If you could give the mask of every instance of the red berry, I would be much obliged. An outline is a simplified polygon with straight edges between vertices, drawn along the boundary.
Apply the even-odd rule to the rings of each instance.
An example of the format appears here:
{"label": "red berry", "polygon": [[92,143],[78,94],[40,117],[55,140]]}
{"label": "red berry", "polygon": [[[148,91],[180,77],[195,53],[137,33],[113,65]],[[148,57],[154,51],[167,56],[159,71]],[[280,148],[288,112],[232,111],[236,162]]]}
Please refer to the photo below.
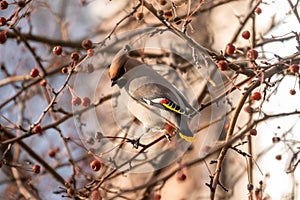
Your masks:
{"label": "red berry", "polygon": [[71,59],[75,62],[79,60],[80,56],[78,52],[73,52],[70,57],[71,57]]}
{"label": "red berry", "polygon": [[253,98],[251,99],[257,101],[261,100],[262,96],[260,92],[255,92],[253,93],[251,98]]}
{"label": "red berry", "polygon": [[259,15],[262,13],[262,9],[259,7],[258,6],[255,10],[255,13]]}
{"label": "red berry", "polygon": [[41,134],[42,133],[42,129],[40,125],[36,125],[33,129],[33,133],[38,134],[36,133]]}
{"label": "red berry", "polygon": [[173,15],[172,10],[166,10],[164,13],[164,17],[167,18],[172,18]]}
{"label": "red berry", "polygon": [[167,2],[166,0],[165,0],[159,0],[159,4],[163,6],[168,3]]}
{"label": "red berry", "polygon": [[33,68],[30,73],[30,76],[33,78],[37,77],[39,74],[39,70],[37,68]]}
{"label": "red berry", "polygon": [[249,184],[251,183],[247,184],[247,187],[248,191],[252,191],[254,189],[253,184]]}
{"label": "red berry", "polygon": [[281,160],[282,158],[283,157],[279,154],[275,156],[276,161],[277,160]]}
{"label": "red berry", "polygon": [[93,160],[90,164],[91,169],[94,171],[99,171],[101,168],[101,163],[97,160]]}
{"label": "red berry", "polygon": [[292,89],[289,91],[291,95],[295,95],[296,94],[296,90],[294,89]]}
{"label": "red berry", "polygon": [[46,87],[47,83],[48,82],[44,79],[43,78],[40,82],[40,86],[45,87]]}
{"label": "red berry", "polygon": [[153,200],[160,200],[161,199],[161,195],[157,193],[158,194],[154,194]]}
{"label": "red berry", "polygon": [[57,56],[62,54],[63,50],[61,46],[55,46],[52,51],[54,55],[58,55]]}
{"label": "red berry", "polygon": [[50,150],[48,153],[49,157],[53,158],[54,156],[55,158],[56,152],[55,150],[54,150]]}
{"label": "red berry", "polygon": [[88,49],[87,51],[87,55],[91,57],[95,54],[94,53],[93,49]]}
{"label": "red berry", "polygon": [[0,1],[0,9],[3,10],[4,10],[8,8],[8,4],[7,1]]}
{"label": "red berry", "polygon": [[185,181],[187,177],[186,177],[185,173],[184,173],[181,171],[177,173],[177,180],[180,181]]}
{"label": "red berry", "polygon": [[172,134],[170,133],[174,133],[175,129],[176,128],[171,125],[167,123],[164,125],[164,129],[166,132]]}
{"label": "red berry", "polygon": [[235,47],[232,43],[228,43],[230,44],[227,44],[225,52],[226,52],[226,54],[230,55],[234,53],[235,51]]}
{"label": "red berry", "polygon": [[247,53],[247,57],[252,61],[256,60],[258,57],[258,52],[256,50],[252,49],[250,49]]}
{"label": "red berry", "polygon": [[32,169],[35,174],[39,174],[40,172],[40,166],[38,165],[34,165],[33,164]]}
{"label": "red berry", "polygon": [[3,32],[0,32],[0,44],[4,44],[7,40],[7,36],[5,32],[1,31]]}
{"label": "red berry", "polygon": [[81,45],[82,45],[83,48],[87,50],[92,48],[93,44],[90,40],[86,39],[84,40],[83,40]]}
{"label": "red berry", "polygon": [[252,129],[249,131],[250,135],[255,136],[257,135],[257,130],[256,129]]}
{"label": "red berry", "polygon": [[82,106],[86,107],[89,106],[90,106],[91,101],[89,97],[84,97],[82,101]]}
{"label": "red berry", "polygon": [[62,73],[64,74],[68,73],[68,68],[67,67],[63,67],[61,70]]}
{"label": "red berry", "polygon": [[72,104],[73,106],[77,106],[81,104],[82,101],[80,97],[77,96],[72,99]]}
{"label": "red berry", "polygon": [[299,65],[298,64],[294,64],[289,67],[290,71],[294,73],[298,73],[299,71]]}
{"label": "red berry", "polygon": [[249,39],[250,37],[250,32],[247,30],[242,32],[242,37],[245,39]]}
{"label": "red berry", "polygon": [[7,21],[5,17],[0,17],[0,26],[2,26],[6,25],[6,23]]}
{"label": "red berry", "polygon": [[136,13],[136,18],[137,20],[141,20],[145,17],[144,16],[143,12],[140,12]]}
{"label": "red berry", "polygon": [[21,0],[17,2],[17,5],[22,8],[25,7],[26,3],[25,0]]}
{"label": "red berry", "polygon": [[218,68],[222,71],[228,70],[227,69],[228,67],[228,63],[224,60],[220,60],[219,62],[218,60],[217,66],[218,64]]}

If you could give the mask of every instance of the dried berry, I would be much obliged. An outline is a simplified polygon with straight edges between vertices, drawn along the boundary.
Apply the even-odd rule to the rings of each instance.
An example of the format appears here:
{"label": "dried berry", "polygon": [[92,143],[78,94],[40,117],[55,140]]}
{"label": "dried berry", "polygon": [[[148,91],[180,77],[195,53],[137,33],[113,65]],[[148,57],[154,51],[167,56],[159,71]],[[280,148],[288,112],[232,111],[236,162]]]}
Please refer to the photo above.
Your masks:
{"label": "dried berry", "polygon": [[167,4],[167,1],[165,0],[159,0],[159,4],[163,6]]}
{"label": "dried berry", "polygon": [[185,173],[181,171],[180,170],[177,174],[177,180],[180,181],[185,181],[187,177]]}
{"label": "dried berry", "polygon": [[7,21],[5,17],[0,17],[0,26],[2,26],[6,25],[6,23]]}
{"label": "dried berry", "polygon": [[4,10],[8,8],[8,4],[7,1],[0,1],[0,9],[3,10]]}
{"label": "dried berry", "polygon": [[33,68],[30,73],[30,76],[33,78],[37,77],[39,74],[39,70],[37,68]]}
{"label": "dried berry", "polygon": [[79,53],[77,52],[73,52],[70,57],[74,62],[78,61],[80,57]]}
{"label": "dried berry", "polygon": [[272,142],[275,143],[281,142],[279,141],[282,139],[279,139],[281,138],[276,136],[272,138]]}
{"label": "dried berry", "polygon": [[55,46],[52,51],[54,55],[61,55],[63,51],[62,47],[60,46]]}
{"label": "dried berry", "polygon": [[47,83],[48,82],[44,79],[43,78],[40,82],[40,86],[45,87],[46,87]]}
{"label": "dried berry", "polygon": [[258,57],[258,52],[254,49],[250,49],[247,53],[247,57],[252,61],[256,60]]}
{"label": "dried berry", "polygon": [[1,31],[3,32],[0,32],[0,44],[4,44],[7,40],[7,36],[5,32]]}
{"label": "dried berry", "polygon": [[249,39],[250,37],[250,32],[247,30],[242,32],[242,37],[245,39]]}
{"label": "dried berry", "polygon": [[92,48],[93,44],[92,41],[91,41],[87,39],[86,39],[84,40],[83,40],[81,45],[82,45],[83,48],[87,50]]}
{"label": "dried berry", "polygon": [[140,21],[141,20],[145,17],[144,16],[143,12],[140,12],[136,13],[136,19]]}
{"label": "dried berry", "polygon": [[249,183],[248,185],[247,183],[247,187],[248,191],[252,191],[254,188],[253,184]]}
{"label": "dried berry", "polygon": [[49,150],[48,154],[50,158],[51,156],[51,158],[55,157],[56,153],[56,151],[54,150]]}
{"label": "dried berry", "polygon": [[294,64],[289,67],[290,71],[294,73],[298,73],[299,71],[299,65],[298,64]]}
{"label": "dried berry", "polygon": [[295,95],[296,94],[296,90],[294,89],[292,89],[288,92],[292,95]]}
{"label": "dried berry", "polygon": [[40,166],[38,165],[34,165],[33,164],[32,169],[35,174],[39,174],[40,172]]}
{"label": "dried berry", "polygon": [[153,200],[160,200],[161,198],[161,194],[157,193],[155,194],[154,195]]}
{"label": "dried berry", "polygon": [[279,154],[275,156],[276,161],[277,160],[281,160],[282,158],[283,157]]}
{"label": "dried berry", "polygon": [[171,18],[172,18],[173,15],[172,10],[168,10],[164,11],[164,17],[168,19]]}
{"label": "dried berry", "polygon": [[261,100],[262,96],[260,92],[254,92],[252,95],[251,99],[257,101]]}
{"label": "dried berry", "polygon": [[40,125],[36,125],[33,129],[33,133],[37,134],[41,134],[42,133],[42,129]]}
{"label": "dried berry", "polygon": [[22,8],[26,6],[26,4],[25,0],[19,0],[17,3],[18,6]]}
{"label": "dried berry", "polygon": [[93,160],[90,164],[91,169],[94,171],[99,171],[101,168],[101,163],[97,160]]}
{"label": "dried berry", "polygon": [[95,54],[94,53],[93,49],[88,49],[87,51],[87,55],[91,57]]}
{"label": "dried berry", "polygon": [[258,6],[255,10],[255,13],[259,15],[262,13],[262,9],[259,7]]}
{"label": "dried berry", "polygon": [[84,97],[82,101],[82,106],[86,107],[89,106],[90,106],[91,101],[89,97]]}
{"label": "dried berry", "polygon": [[63,67],[61,70],[62,73],[64,74],[68,73],[68,68],[67,67]]}
{"label": "dried berry", "polygon": [[231,43],[227,44],[227,45],[225,50],[226,54],[230,55],[234,53],[235,51],[235,46]]}
{"label": "dried berry", "polygon": [[79,106],[80,105],[82,101],[80,97],[77,96],[73,98],[72,101],[72,105],[75,106]]}
{"label": "dried berry", "polygon": [[257,135],[257,130],[256,129],[252,129],[249,131],[250,135],[255,136]]}
{"label": "dried berry", "polygon": [[217,65],[220,70],[223,71],[227,70],[228,66],[228,64],[225,60],[221,60],[219,61],[218,61]]}

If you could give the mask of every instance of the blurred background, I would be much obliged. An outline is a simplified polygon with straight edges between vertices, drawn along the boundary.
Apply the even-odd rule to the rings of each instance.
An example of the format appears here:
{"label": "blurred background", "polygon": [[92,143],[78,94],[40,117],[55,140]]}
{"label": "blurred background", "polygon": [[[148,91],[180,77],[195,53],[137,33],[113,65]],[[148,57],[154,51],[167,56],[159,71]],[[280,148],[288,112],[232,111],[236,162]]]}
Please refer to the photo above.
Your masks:
{"label": "blurred background", "polygon": [[[299,161],[299,138],[297,134],[299,126],[299,56],[300,42],[299,38],[300,18],[298,13],[299,0],[206,0],[201,1],[179,0],[117,1],[113,0],[33,1],[29,0],[7,1],[1,0],[0,5],[0,62],[1,66],[0,79],[0,199],[187,199],[298,199]],[[132,139],[143,131],[142,126],[120,103],[121,99],[117,88],[111,88],[107,68],[115,54],[125,47],[132,49],[132,56],[150,65],[178,88],[200,112],[199,116],[193,119],[190,125],[198,140],[188,145],[176,137],[170,142],[163,137],[144,151],[142,146],[137,149],[132,148]],[[239,116],[234,125],[233,142],[226,139],[233,115]],[[153,132],[142,140],[142,144],[149,144],[164,135]],[[253,90],[244,102],[239,101],[253,82],[258,80],[261,84]],[[221,170],[216,192],[212,183],[220,162]],[[220,161],[220,149],[228,143],[225,159]],[[249,49],[258,52],[258,58],[249,58]],[[225,61],[226,69],[220,68],[220,61]],[[262,95],[261,100],[253,97],[256,92]],[[228,44],[234,45],[234,51],[230,52]],[[249,38],[244,32],[249,31]]]}

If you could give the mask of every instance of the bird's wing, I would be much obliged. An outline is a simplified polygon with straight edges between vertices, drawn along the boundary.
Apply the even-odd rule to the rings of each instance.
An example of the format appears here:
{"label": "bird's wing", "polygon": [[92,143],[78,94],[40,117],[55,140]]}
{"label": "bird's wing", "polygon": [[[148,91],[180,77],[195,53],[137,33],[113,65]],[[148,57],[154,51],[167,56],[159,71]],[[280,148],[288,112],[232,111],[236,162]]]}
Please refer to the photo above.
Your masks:
{"label": "bird's wing", "polygon": [[132,96],[137,100],[143,102],[161,109],[164,109],[168,111],[173,112],[177,114],[188,116],[190,115],[186,108],[185,102],[183,101],[181,96],[176,93],[168,88],[161,85],[162,84],[149,83],[151,84],[146,84],[135,90]]}

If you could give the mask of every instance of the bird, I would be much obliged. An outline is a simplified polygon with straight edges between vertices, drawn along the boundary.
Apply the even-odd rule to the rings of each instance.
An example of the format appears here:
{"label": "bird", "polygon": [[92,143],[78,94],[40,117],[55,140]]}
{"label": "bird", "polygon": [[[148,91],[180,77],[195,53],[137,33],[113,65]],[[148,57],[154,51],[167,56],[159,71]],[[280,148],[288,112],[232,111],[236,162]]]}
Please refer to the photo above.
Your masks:
{"label": "bird", "polygon": [[192,112],[197,112],[189,103],[185,96],[172,84],[148,65],[128,55],[128,51],[127,53],[118,53],[113,59],[109,67],[109,79],[110,77],[112,87],[116,85],[120,88],[121,94],[124,98],[124,100],[130,113],[138,119],[146,128],[158,130],[176,130],[180,137],[186,141],[191,142],[195,142],[195,137],[189,126],[189,120]]}

